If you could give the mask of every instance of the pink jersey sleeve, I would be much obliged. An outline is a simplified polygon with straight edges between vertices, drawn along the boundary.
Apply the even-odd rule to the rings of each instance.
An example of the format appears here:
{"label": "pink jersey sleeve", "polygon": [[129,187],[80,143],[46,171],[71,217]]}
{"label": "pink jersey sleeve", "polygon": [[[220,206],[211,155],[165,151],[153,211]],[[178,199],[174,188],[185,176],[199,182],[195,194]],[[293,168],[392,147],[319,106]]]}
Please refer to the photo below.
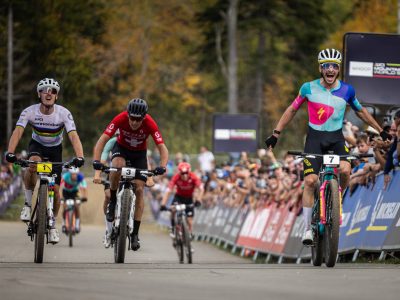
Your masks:
{"label": "pink jersey sleeve", "polygon": [[292,103],[292,107],[296,110],[298,110],[302,104],[306,101],[307,97],[304,97],[299,94],[294,100]]}
{"label": "pink jersey sleeve", "polygon": [[125,112],[123,112],[119,114],[109,123],[104,132],[104,134],[109,135],[107,136],[112,137],[115,133],[116,131],[119,127],[122,119]]}

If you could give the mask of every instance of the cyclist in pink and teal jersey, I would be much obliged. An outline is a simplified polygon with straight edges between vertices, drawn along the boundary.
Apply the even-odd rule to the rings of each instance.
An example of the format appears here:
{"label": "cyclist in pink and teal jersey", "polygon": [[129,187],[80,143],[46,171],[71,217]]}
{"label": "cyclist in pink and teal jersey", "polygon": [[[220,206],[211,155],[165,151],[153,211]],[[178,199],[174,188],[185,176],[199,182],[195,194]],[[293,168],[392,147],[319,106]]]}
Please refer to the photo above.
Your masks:
{"label": "cyclist in pink and teal jersey", "polygon": [[[348,154],[349,150],[347,149],[342,131],[344,116],[347,105],[350,105],[360,119],[377,130],[385,141],[391,137],[381,128],[377,122],[365,108],[360,103],[356,97],[354,88],[350,85],[338,79],[342,60],[342,55],[337,49],[325,49],[319,52],[318,60],[321,77],[313,81],[305,83],[301,87],[298,95],[292,103],[286,110],[280,119],[273,132],[265,141],[267,148],[271,149],[275,146],[282,131],[293,118],[302,104],[306,101],[308,108],[309,120],[308,132],[305,144],[304,152],[320,154],[326,154],[329,150],[338,155],[343,155]],[[312,210],[314,189],[318,179],[318,174],[322,161],[320,158],[310,159],[308,158],[303,160],[304,168],[303,216],[304,214],[305,230],[302,240],[303,244],[312,246],[313,238],[311,227]],[[341,179],[340,185],[343,192],[348,185],[351,169],[350,163],[346,160],[340,161]]]}

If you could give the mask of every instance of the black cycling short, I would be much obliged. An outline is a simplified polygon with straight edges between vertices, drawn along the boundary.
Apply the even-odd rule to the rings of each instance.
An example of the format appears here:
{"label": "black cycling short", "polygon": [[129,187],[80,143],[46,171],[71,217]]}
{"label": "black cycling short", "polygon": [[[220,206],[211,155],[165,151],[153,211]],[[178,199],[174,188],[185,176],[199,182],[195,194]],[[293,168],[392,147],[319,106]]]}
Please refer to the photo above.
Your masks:
{"label": "black cycling short", "polygon": [[[42,160],[47,160],[51,162],[61,162],[62,160],[62,146],[61,144],[57,146],[51,147],[47,147],[34,140],[31,140],[28,147],[29,154],[28,155],[28,159],[33,156],[37,156],[41,157]],[[61,177],[62,167],[61,165],[54,165],[53,170],[51,174],[57,174],[57,177],[55,179],[55,184],[59,185],[61,181]]]}
{"label": "black cycling short", "polygon": [[62,195],[63,193],[63,198],[64,200],[71,199],[76,199],[78,194],[78,191],[68,191],[64,189],[63,188]]}
{"label": "black cycling short", "polygon": [[[193,205],[193,198],[191,197],[189,198],[180,196],[175,194],[174,198],[172,202],[172,205],[177,204]],[[194,217],[194,211],[193,206],[186,206],[186,209],[185,209],[187,217]]]}
{"label": "black cycling short", "polygon": [[[127,149],[120,145],[116,142],[112,150],[112,160],[116,157],[122,157],[124,158],[126,162],[126,166],[134,168],[143,169],[147,170],[148,166],[147,161],[147,150],[132,151],[132,150]],[[146,182],[148,178],[145,177],[141,178],[137,178],[142,181]]]}
{"label": "black cycling short", "polygon": [[[349,154],[349,150],[346,145],[344,137],[341,129],[336,131],[331,132],[321,131],[315,130],[309,127],[309,131],[306,140],[304,151],[306,153],[322,154],[326,154],[330,151],[337,155],[344,155]],[[304,176],[312,174],[318,175],[318,173],[322,164],[322,158],[306,158],[303,160],[304,172]]]}

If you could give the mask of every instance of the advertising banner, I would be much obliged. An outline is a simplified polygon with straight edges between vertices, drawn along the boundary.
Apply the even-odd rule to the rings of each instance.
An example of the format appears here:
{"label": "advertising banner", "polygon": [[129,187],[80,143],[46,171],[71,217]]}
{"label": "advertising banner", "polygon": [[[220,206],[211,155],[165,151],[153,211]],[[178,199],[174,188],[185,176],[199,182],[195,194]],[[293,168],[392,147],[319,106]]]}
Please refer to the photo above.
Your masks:
{"label": "advertising banner", "polygon": [[391,173],[392,179],[388,187],[388,191],[393,191],[387,195],[385,199],[391,199],[387,201],[392,203],[385,213],[388,213],[392,215],[396,213],[396,215],[389,229],[384,242],[382,248],[386,250],[396,250],[400,249],[400,209],[398,209],[400,202],[400,192],[399,194],[400,186],[400,174],[398,169],[393,175]]}
{"label": "advertising banner", "polygon": [[271,249],[272,253],[282,253],[289,237],[290,232],[296,219],[297,210],[293,208],[291,209],[290,210],[288,206],[283,209],[287,212],[282,216],[283,221],[280,227]]}
{"label": "advertising banner", "polygon": [[299,257],[303,247],[301,240],[305,229],[304,219],[302,214],[298,216],[297,216],[285,245],[283,252],[284,252],[285,257],[293,258],[297,258]]}
{"label": "advertising banner", "polygon": [[254,114],[215,114],[213,120],[213,153],[224,152],[239,152],[244,151],[252,153],[256,153],[258,142],[258,130],[259,126],[258,115]]}
{"label": "advertising banner", "polygon": [[358,33],[346,33],[344,37],[344,81],[352,85],[355,89],[357,98],[363,103],[373,104],[396,105],[400,105],[400,65],[400,35],[392,34]]}
{"label": "advertising banner", "polygon": [[400,181],[398,176],[394,177],[390,185],[385,191],[383,187],[383,176],[378,176],[376,179],[376,184],[372,190],[366,188],[366,192],[371,200],[371,214],[368,219],[370,220],[367,224],[363,238],[359,247],[360,250],[381,250],[390,228],[396,217],[400,207],[399,194]]}
{"label": "advertising banner", "polygon": [[[339,253],[344,253],[353,251],[357,249],[356,239],[352,239],[353,235],[353,232],[351,227],[355,212],[355,208],[357,207],[358,203],[361,199],[363,194],[363,189],[360,187],[358,187],[351,196],[347,189],[346,193],[343,198],[342,213],[342,223],[340,227],[339,240],[339,250],[338,248]],[[359,231],[358,227],[355,227],[355,231]]]}
{"label": "advertising banner", "polygon": [[235,235],[231,235],[233,228],[235,228],[236,221],[240,218],[241,218],[241,210],[238,208],[226,208],[226,211],[230,213],[225,224],[220,234],[220,238],[226,242],[233,244],[236,242],[237,234]]}

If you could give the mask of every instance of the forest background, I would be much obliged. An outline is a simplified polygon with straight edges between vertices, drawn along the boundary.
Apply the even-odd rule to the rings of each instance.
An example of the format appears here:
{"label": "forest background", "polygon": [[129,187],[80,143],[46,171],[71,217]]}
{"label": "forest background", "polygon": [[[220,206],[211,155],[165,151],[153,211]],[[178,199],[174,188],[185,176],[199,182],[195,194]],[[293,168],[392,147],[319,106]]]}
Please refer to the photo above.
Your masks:
{"label": "forest background", "polygon": [[[319,50],[326,47],[342,48],[343,34],[349,32],[397,33],[397,0],[168,0],[112,0],[9,0],[0,2],[0,147],[4,150],[7,144],[6,128],[7,86],[7,19],[10,2],[13,8],[14,52],[14,96],[13,125],[24,108],[37,102],[36,84],[42,77],[54,77],[61,83],[61,91],[58,103],[68,108],[73,114],[87,156],[91,156],[94,144],[110,120],[125,108],[130,98],[141,97],[148,101],[150,114],[156,119],[166,143],[171,152],[197,153],[201,145],[212,146],[212,117],[214,113],[227,113],[229,109],[227,64],[232,46],[228,40],[229,8],[234,2],[237,8],[237,20],[235,28],[237,67],[237,113],[257,113],[260,118],[260,147],[287,106],[294,99],[302,83],[319,77],[316,57]],[[304,106],[285,132],[278,149],[301,149],[303,144],[302,137],[306,130],[306,110]],[[20,144],[20,150],[26,146],[30,136],[30,129]]]}

